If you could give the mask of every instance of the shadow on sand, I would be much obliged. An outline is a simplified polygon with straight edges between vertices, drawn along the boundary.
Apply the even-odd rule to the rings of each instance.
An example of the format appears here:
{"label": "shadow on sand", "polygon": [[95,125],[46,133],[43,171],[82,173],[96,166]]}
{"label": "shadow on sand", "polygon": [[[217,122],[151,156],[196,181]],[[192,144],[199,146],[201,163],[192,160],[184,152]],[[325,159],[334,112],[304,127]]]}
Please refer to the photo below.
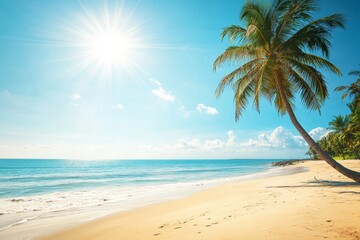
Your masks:
{"label": "shadow on sand", "polygon": [[[319,180],[315,178],[315,180],[306,182],[300,185],[291,185],[273,186],[269,186],[266,188],[299,188],[318,187],[345,187],[350,186],[359,187],[360,189],[360,183],[355,182],[339,181]],[[348,193],[349,194],[360,194],[360,192],[354,191],[342,191],[338,193],[344,194]]]}

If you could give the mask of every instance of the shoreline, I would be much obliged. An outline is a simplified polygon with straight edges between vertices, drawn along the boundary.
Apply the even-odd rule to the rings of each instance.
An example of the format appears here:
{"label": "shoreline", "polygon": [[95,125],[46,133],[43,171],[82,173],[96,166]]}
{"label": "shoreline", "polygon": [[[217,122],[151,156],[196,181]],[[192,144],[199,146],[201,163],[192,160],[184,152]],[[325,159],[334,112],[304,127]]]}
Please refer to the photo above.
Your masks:
{"label": "shoreline", "polygon": [[[307,167],[309,171],[282,176],[276,176],[246,181],[225,183],[219,186],[192,194],[184,198],[168,201],[109,216],[41,238],[50,240],[63,239],[120,239],[127,239],[131,240],[140,239],[270,239],[360,239],[360,211],[360,185],[350,181],[338,173],[322,161],[308,161],[295,166],[288,166],[287,169],[302,167]],[[360,161],[345,160],[341,162],[346,166],[358,171],[360,170]]]}
{"label": "shoreline", "polygon": [[[294,174],[291,169],[285,168],[269,167],[269,169],[261,172],[248,174],[239,176],[178,183],[144,187],[120,189],[111,191],[102,189],[96,189],[90,192],[83,191],[67,193],[68,192],[50,194],[50,197],[46,195],[32,196],[28,196],[17,198],[5,198],[0,200],[9,204],[13,213],[0,216],[1,223],[0,230],[0,238],[13,239],[33,239],[53,232],[57,232],[71,227],[76,226],[111,215],[134,210],[146,206],[183,198],[195,193],[223,185],[228,183],[246,181],[265,178],[273,176]],[[88,194],[88,198],[100,197],[104,199],[98,199],[88,205],[72,207],[73,203],[77,201],[76,196],[83,198],[84,194]],[[57,206],[62,204],[55,201],[66,201],[69,206],[60,208],[51,208],[38,210],[38,206],[49,204]],[[109,195],[119,196],[115,199],[106,199]],[[15,213],[20,209],[24,209],[28,212],[20,213]],[[296,171],[306,171],[300,168]],[[33,205],[26,204],[29,202]],[[4,209],[0,212],[5,212]]]}

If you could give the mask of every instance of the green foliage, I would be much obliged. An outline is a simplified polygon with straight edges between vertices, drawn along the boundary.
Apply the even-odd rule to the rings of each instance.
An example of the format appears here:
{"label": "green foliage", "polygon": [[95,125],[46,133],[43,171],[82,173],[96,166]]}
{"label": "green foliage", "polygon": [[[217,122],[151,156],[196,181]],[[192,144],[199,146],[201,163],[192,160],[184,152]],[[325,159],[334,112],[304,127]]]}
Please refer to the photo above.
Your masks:
{"label": "green foliage", "polygon": [[[360,143],[360,71],[353,71],[348,75],[353,75],[358,76],[358,79],[353,83],[348,86],[341,86],[336,88],[335,91],[344,91],[343,99],[349,96],[351,101],[348,105],[351,114],[344,116],[339,115],[334,117],[330,123],[328,129],[332,130],[332,132],[317,142],[322,148],[325,151],[330,155],[337,159],[355,158],[359,159]],[[309,151],[305,154],[309,154],[310,148],[309,147]]]}
{"label": "green foliage", "polygon": [[[216,95],[220,96],[224,89],[229,86],[234,90],[235,114],[236,121],[251,100],[256,111],[260,111],[260,98],[264,98],[273,103],[280,114],[286,114],[285,100],[281,98],[280,89],[283,91],[287,102],[294,108],[295,96],[300,96],[303,104],[311,110],[319,111],[323,102],[329,95],[324,77],[317,69],[322,68],[341,76],[340,70],[326,59],[329,55],[331,30],[338,27],[344,28],[344,19],[342,15],[336,14],[314,20],[311,15],[316,9],[314,0],[275,0],[268,3],[254,0],[245,2],[240,14],[240,19],[244,25],[234,25],[224,28],[222,35],[222,39],[227,37],[231,45],[214,61],[214,72],[225,63],[234,63],[239,66],[229,74],[222,78],[216,91]],[[314,55],[317,51],[322,52],[325,58]]]}

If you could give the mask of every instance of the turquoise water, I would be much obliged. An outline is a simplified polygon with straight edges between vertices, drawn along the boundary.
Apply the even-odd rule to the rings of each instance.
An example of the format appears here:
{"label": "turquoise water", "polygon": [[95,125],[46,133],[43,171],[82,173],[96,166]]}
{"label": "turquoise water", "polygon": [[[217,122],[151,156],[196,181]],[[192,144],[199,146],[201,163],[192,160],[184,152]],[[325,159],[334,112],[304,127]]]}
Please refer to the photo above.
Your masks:
{"label": "turquoise water", "polygon": [[77,191],[84,191],[95,188],[118,187],[151,186],[163,184],[187,182],[239,176],[261,172],[269,169],[270,163],[279,160],[269,159],[253,160],[255,159],[231,160],[123,160],[101,161],[59,160],[19,159],[0,159],[0,198],[38,195],[56,192]]}

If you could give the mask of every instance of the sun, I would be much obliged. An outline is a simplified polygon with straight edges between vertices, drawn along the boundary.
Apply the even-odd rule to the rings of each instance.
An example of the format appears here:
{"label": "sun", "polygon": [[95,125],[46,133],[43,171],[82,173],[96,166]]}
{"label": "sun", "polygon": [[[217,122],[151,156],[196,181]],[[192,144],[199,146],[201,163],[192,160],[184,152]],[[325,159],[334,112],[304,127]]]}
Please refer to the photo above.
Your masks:
{"label": "sun", "polygon": [[131,56],[131,51],[133,47],[133,40],[116,31],[113,29],[106,32],[103,32],[94,36],[90,40],[89,47],[94,59],[98,59],[100,61],[105,64],[115,64],[113,65],[122,64],[126,64],[130,60]]}
{"label": "sun", "polygon": [[128,11],[116,6],[108,6],[105,1],[103,5],[89,7],[81,3],[81,11],[77,10],[69,18],[54,25],[53,29],[55,33],[51,37],[56,44],[69,50],[64,52],[64,56],[60,60],[72,61],[73,63],[67,72],[75,74],[82,72],[86,72],[94,76],[100,74],[103,79],[109,79],[115,77],[117,73],[124,77],[126,72],[133,78],[145,72],[140,63],[144,60],[143,50],[148,49],[150,45],[145,43],[146,37],[142,37],[142,29],[143,23],[137,21],[133,19],[133,11]]}

